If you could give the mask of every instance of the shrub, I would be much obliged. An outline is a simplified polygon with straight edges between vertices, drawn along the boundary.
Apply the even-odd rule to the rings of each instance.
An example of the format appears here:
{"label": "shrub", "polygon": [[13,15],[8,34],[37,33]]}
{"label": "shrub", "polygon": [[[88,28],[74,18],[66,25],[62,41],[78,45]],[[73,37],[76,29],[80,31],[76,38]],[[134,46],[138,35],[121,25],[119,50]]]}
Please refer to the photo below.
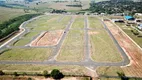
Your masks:
{"label": "shrub", "polygon": [[4,75],[4,73],[1,69],[0,71],[0,75]]}
{"label": "shrub", "polygon": [[134,35],[139,35],[139,34],[138,30],[135,29],[132,31]]}
{"label": "shrub", "polygon": [[52,77],[55,79],[60,79],[64,77],[64,76],[59,70],[55,69],[53,71],[52,69],[51,76]]}
{"label": "shrub", "polygon": [[48,71],[46,70],[43,71],[43,76],[45,77],[49,77]]}
{"label": "shrub", "polygon": [[19,76],[17,73],[17,72],[12,73],[15,75],[13,76]]}

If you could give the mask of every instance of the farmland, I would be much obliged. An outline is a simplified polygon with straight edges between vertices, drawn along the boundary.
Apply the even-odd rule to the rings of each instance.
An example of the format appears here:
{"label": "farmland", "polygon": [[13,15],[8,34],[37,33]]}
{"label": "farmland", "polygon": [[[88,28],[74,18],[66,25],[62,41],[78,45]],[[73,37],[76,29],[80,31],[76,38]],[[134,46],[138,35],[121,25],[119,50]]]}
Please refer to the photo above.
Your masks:
{"label": "farmland", "polygon": [[0,7],[0,12],[1,10],[0,15],[0,23],[1,23],[8,20],[16,17],[22,15],[26,14],[25,13],[23,9],[16,9],[10,8]]}

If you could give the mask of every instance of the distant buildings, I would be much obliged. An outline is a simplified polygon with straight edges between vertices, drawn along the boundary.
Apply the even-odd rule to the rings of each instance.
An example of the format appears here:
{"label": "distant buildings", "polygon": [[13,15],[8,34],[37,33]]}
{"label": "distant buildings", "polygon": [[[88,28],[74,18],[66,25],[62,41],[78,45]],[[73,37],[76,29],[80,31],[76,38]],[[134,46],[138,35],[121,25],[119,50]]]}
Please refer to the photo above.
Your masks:
{"label": "distant buildings", "polygon": [[142,2],[142,0],[132,0],[135,2]]}

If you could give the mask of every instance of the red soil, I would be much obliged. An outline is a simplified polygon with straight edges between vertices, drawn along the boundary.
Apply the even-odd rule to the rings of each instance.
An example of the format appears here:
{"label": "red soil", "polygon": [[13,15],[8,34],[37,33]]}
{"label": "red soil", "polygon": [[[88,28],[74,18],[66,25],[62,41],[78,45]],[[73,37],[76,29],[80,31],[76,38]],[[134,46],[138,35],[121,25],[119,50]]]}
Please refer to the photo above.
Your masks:
{"label": "red soil", "polygon": [[61,37],[62,33],[63,35],[63,30],[58,30],[56,31],[46,32],[42,35],[40,36],[31,43],[31,46],[45,46],[56,45]]}
{"label": "red soil", "polygon": [[126,67],[124,67],[122,68],[124,72],[127,76],[131,76],[140,77],[142,76],[142,51],[139,49],[141,48],[139,48],[125,35],[124,34],[124,33],[120,31],[118,27],[117,27],[112,23],[108,21],[105,21],[105,23],[108,27],[111,32],[120,45],[123,49],[123,50],[127,52],[127,53],[131,59],[131,65]]}

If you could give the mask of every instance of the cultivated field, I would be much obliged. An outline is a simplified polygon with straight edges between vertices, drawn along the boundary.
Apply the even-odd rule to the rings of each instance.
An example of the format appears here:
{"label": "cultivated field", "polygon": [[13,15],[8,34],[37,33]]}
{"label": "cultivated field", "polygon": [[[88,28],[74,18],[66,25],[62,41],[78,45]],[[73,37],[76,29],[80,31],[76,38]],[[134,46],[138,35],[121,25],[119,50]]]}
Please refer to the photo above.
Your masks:
{"label": "cultivated field", "polygon": [[104,29],[102,23],[95,17],[90,17],[89,20],[90,27],[94,29],[89,31],[91,46],[92,59],[99,62],[118,62],[122,60],[122,59],[119,52],[116,47],[116,46],[113,41],[110,37],[106,30]]}
{"label": "cultivated field", "polygon": [[22,15],[26,14],[25,13],[23,9],[14,9],[10,8],[0,7],[0,23],[1,23],[15,17]]}

